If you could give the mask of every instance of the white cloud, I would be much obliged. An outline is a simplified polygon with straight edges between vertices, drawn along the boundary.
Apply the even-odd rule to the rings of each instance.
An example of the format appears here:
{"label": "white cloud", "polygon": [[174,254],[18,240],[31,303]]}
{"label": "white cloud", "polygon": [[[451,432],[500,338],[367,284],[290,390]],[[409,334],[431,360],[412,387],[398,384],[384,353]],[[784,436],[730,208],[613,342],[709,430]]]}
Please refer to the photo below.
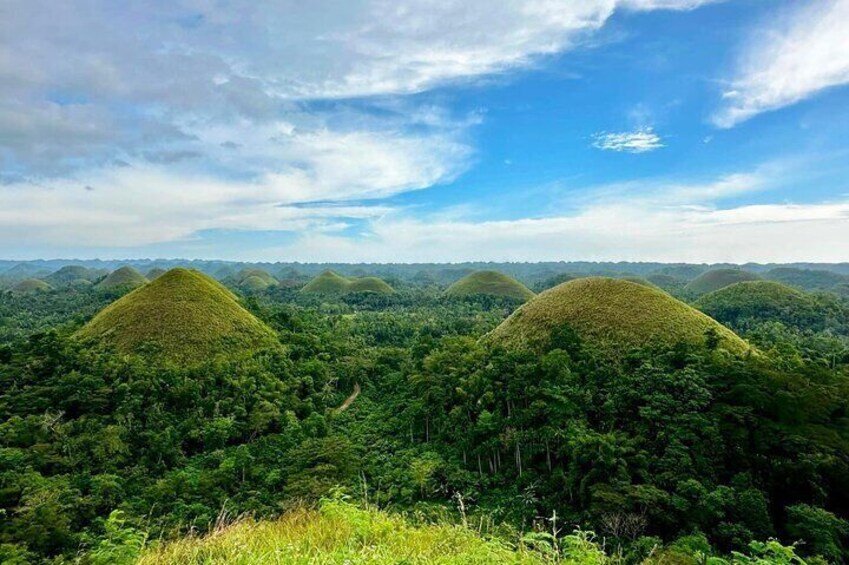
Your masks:
{"label": "white cloud", "polygon": [[372,221],[370,234],[353,240],[329,234],[305,234],[291,245],[254,252],[252,259],[288,258],[306,261],[415,261],[427,262],[483,260],[501,261],[618,260],[683,262],[812,261],[836,262],[845,260],[845,241],[849,239],[849,199],[812,203],[773,203],[753,205],[718,205],[729,198],[781,186],[789,171],[779,166],[766,165],[753,172],[730,174],[710,182],[688,183],[648,181],[592,190],[595,196],[581,202],[574,213],[549,217],[477,222],[451,214],[422,219],[407,217],[395,210]]}
{"label": "white cloud", "polygon": [[390,207],[357,202],[362,199],[384,197],[433,185],[450,179],[465,168],[470,149],[444,136],[417,136],[398,133],[334,132],[326,129],[301,133],[294,132],[261,149],[275,152],[291,165],[249,180],[221,179],[213,175],[175,171],[164,164],[136,161],[129,166],[112,166],[90,171],[75,178],[40,182],[24,181],[0,185],[0,248],[13,253],[25,244],[34,248],[134,247],[190,238],[199,231],[215,229],[244,230],[320,230],[343,219],[375,218],[390,212]]}
{"label": "white cloud", "polygon": [[664,147],[661,137],[654,132],[652,128],[643,128],[630,132],[624,132],[612,133],[602,132],[598,133],[593,136],[593,146],[599,149],[619,152],[638,153],[649,152]]}
{"label": "white cloud", "polygon": [[849,0],[817,0],[812,2],[794,2],[794,11],[753,37],[742,53],[737,72],[724,94],[725,106],[712,117],[718,127],[731,127],[758,114],[796,103],[828,88],[849,83]]}

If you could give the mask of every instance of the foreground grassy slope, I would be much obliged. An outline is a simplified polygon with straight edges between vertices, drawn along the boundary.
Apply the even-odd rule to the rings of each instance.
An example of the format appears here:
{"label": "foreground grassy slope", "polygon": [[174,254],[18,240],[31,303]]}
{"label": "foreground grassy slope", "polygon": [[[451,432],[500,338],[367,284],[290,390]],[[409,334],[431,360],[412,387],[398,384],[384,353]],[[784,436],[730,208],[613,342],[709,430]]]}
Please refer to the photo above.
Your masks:
{"label": "foreground grassy slope", "polygon": [[716,269],[704,273],[693,280],[685,286],[685,290],[693,294],[700,295],[709,293],[739,282],[757,280],[761,280],[761,277],[754,273],[737,269]]}
{"label": "foreground grassy slope", "polygon": [[454,283],[445,292],[446,296],[462,297],[482,294],[496,296],[513,298],[527,301],[535,296],[533,292],[517,280],[507,275],[494,271],[477,271],[466,276]]}
{"label": "foreground grassy slope", "polygon": [[113,303],[102,311],[78,332],[80,338],[103,340],[125,353],[139,352],[152,345],[163,358],[184,362],[200,362],[222,353],[239,354],[278,343],[275,334],[240,305],[235,295],[211,278],[196,271],[177,268],[169,271],[152,282],[134,291]]}
{"label": "foreground grassy slope", "polygon": [[381,279],[376,277],[348,278],[342,276],[332,271],[325,271],[314,278],[302,288],[302,292],[306,293],[336,295],[357,292],[370,292],[382,294],[390,294],[395,291],[391,286]]}
{"label": "foreground grassy slope", "polygon": [[[376,511],[364,511],[344,503],[330,502],[323,504],[320,511],[292,510],[275,521],[256,522],[248,520],[206,537],[182,540],[155,548],[142,555],[138,565],[230,564],[239,565],[281,564],[413,564],[523,564],[532,565],[555,562],[544,558],[544,554],[527,549],[517,549],[499,541],[485,539],[472,529],[448,525],[430,525],[414,526],[402,518]],[[579,563],[597,563],[605,557],[592,543],[575,540],[573,552]]]}
{"label": "foreground grassy slope", "polygon": [[704,345],[707,331],[713,330],[720,338],[719,347],[735,353],[744,353],[749,349],[748,345],[731,331],[704,314],[660,290],[622,280],[598,277],[572,280],[546,291],[516,311],[490,334],[490,339],[511,347],[528,347],[540,351],[549,346],[553,334],[563,327],[570,327],[584,340],[613,351],[636,347],[668,347],[680,342]]}

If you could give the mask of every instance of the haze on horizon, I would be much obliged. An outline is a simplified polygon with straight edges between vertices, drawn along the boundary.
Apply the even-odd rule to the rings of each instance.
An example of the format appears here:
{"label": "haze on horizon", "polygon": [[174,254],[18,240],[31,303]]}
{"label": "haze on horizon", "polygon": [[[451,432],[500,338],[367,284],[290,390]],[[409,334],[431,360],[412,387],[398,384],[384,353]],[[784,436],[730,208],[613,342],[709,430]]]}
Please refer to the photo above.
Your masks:
{"label": "haze on horizon", "polygon": [[97,0],[9,0],[0,5],[0,259],[177,257],[255,261],[403,262],[596,260],[722,262],[839,262],[848,260],[849,214],[849,0],[540,0],[489,2],[474,0],[427,2],[370,0],[260,3],[153,0],[126,5]]}

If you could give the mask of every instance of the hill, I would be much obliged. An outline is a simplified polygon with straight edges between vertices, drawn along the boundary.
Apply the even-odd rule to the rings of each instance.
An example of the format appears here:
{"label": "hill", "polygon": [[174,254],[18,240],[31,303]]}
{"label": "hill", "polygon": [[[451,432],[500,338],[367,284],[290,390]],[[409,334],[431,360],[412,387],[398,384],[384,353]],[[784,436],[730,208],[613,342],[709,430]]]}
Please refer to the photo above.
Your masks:
{"label": "hill", "polygon": [[108,271],[97,269],[89,269],[83,266],[77,265],[69,265],[61,268],[43,279],[46,282],[53,286],[63,286],[77,283],[81,281],[93,282],[108,274]]}
{"label": "hill", "polygon": [[460,297],[484,294],[494,296],[512,298],[527,301],[535,296],[533,292],[517,280],[507,275],[494,271],[477,271],[464,277],[453,284],[445,291],[445,296]]}
{"label": "hill", "polygon": [[696,295],[701,295],[709,293],[739,282],[758,280],[762,278],[756,274],[746,271],[738,269],[716,269],[704,273],[694,279],[684,287],[686,291]]}
{"label": "hill", "polygon": [[821,326],[825,321],[828,315],[827,309],[819,306],[812,296],[780,283],[769,281],[744,281],[726,287],[703,296],[696,302],[696,306],[707,314],[723,323],[736,327],[744,326],[750,322],[779,321],[788,325],[808,328],[814,325]]}
{"label": "hill", "polygon": [[278,282],[274,277],[267,272],[261,269],[251,268],[245,268],[238,272],[235,277],[236,284],[243,289],[253,291],[260,291],[277,284]]}
{"label": "hill", "polygon": [[377,277],[361,277],[361,278],[350,279],[347,289],[348,292],[371,292],[381,294],[390,294],[394,292],[394,290],[388,283]]}
{"label": "hill", "polygon": [[163,268],[159,267],[154,267],[147,271],[145,276],[150,282],[158,278],[167,272],[167,270]]}
{"label": "hill", "polygon": [[122,353],[139,352],[152,345],[166,359],[184,362],[200,362],[221,353],[242,353],[278,343],[274,333],[240,305],[235,295],[211,278],[196,271],[176,268],[113,303],[98,314],[77,333],[80,338],[102,340],[115,346]]}
{"label": "hill", "polygon": [[23,294],[48,291],[52,287],[47,283],[38,279],[26,279],[17,283],[10,288],[11,292]]}
{"label": "hill", "polygon": [[342,294],[346,292],[349,284],[349,280],[332,271],[325,271],[311,280],[302,288],[302,292],[306,293],[329,294]]}
{"label": "hill", "polygon": [[338,295],[356,292],[370,292],[382,294],[389,294],[395,292],[391,286],[381,279],[376,277],[346,278],[332,271],[325,271],[308,282],[300,291],[306,293],[334,295]]}
{"label": "hill", "polygon": [[838,285],[849,282],[849,277],[830,271],[823,270],[803,269],[788,267],[780,267],[769,270],[764,276],[766,279],[779,282],[806,290],[822,290],[831,289]]}
{"label": "hill", "polygon": [[558,330],[565,327],[572,328],[583,341],[593,342],[602,349],[620,350],[637,347],[669,347],[681,342],[704,345],[707,331],[714,330],[720,339],[719,347],[735,353],[745,353],[750,347],[732,332],[711,318],[660,290],[617,279],[590,277],[564,283],[543,293],[517,310],[490,334],[490,339],[510,347],[529,347],[535,350],[544,350],[549,347]]}
{"label": "hill", "polygon": [[105,278],[96,285],[96,289],[111,291],[128,291],[140,287],[148,282],[146,278],[133,268],[128,266],[124,266],[112,272]]}

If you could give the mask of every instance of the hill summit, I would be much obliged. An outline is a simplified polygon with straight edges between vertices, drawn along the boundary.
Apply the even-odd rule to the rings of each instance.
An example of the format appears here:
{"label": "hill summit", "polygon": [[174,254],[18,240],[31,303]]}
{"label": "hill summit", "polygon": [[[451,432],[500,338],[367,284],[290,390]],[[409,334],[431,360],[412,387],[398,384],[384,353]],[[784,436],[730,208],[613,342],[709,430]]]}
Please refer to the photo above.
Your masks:
{"label": "hill summit", "polygon": [[134,268],[128,266],[124,266],[112,272],[96,285],[99,290],[118,291],[128,291],[140,287],[148,282],[146,278]]}
{"label": "hill summit", "polygon": [[469,296],[481,294],[511,298],[527,301],[535,296],[533,292],[520,282],[512,277],[496,271],[476,271],[464,277],[453,284],[446,290],[445,295],[454,297]]}
{"label": "hill summit", "polygon": [[736,353],[745,353],[750,347],[734,333],[706,315],[678,300],[661,290],[627,281],[600,277],[591,277],[569,281],[546,291],[516,311],[490,334],[490,339],[510,347],[526,347],[536,350],[544,350],[550,346],[552,339],[561,328],[570,327],[582,340],[596,345],[603,350],[615,351],[638,347],[670,347],[680,342],[700,345],[705,343],[708,332],[713,331],[719,339],[718,347]]}
{"label": "hill summit", "polygon": [[124,353],[138,353],[152,347],[151,351],[167,359],[187,363],[199,362],[220,354],[241,354],[278,343],[274,333],[240,305],[235,295],[213,279],[197,271],[175,268],[148,284],[126,295],[103,310],[78,332],[79,338],[105,341]]}

